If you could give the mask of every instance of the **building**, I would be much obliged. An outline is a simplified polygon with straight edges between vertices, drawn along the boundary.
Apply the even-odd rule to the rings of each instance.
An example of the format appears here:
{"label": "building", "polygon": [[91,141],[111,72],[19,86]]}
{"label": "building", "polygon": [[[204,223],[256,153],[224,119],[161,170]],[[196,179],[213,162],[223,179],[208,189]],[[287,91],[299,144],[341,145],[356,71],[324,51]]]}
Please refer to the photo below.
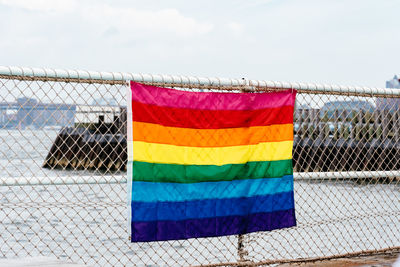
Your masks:
{"label": "building", "polygon": [[[387,110],[391,112],[393,112],[400,109],[400,100],[397,98],[377,98],[376,101],[376,105],[378,110]],[[386,88],[395,88],[400,89],[400,81],[396,74],[392,80],[387,81],[386,84]]]}
{"label": "building", "polygon": [[76,105],[62,104],[43,103],[31,98],[21,97],[16,100],[16,102],[6,102],[0,103],[0,128],[24,128],[30,126],[37,128],[42,128],[48,126],[73,126],[76,109]]}

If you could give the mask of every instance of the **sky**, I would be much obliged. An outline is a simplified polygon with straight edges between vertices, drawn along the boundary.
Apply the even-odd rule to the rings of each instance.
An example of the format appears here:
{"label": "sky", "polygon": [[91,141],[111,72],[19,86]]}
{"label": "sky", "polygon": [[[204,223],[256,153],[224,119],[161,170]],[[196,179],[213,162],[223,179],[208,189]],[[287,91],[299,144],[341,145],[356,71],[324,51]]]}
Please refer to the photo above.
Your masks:
{"label": "sky", "polygon": [[385,81],[400,73],[399,0],[246,0],[205,0],[199,1],[177,0],[79,0],[0,0],[0,65],[9,66],[37,67],[142,73],[257,79],[266,80],[384,87]]}

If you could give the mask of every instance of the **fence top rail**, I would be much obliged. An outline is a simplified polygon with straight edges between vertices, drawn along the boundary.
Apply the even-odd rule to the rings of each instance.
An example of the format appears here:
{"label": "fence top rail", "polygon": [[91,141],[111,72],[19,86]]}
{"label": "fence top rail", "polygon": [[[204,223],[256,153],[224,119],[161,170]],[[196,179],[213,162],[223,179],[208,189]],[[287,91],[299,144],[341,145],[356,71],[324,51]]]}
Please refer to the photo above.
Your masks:
{"label": "fence top rail", "polygon": [[177,87],[191,87],[217,89],[259,91],[271,90],[294,89],[302,93],[338,94],[343,95],[372,96],[381,96],[400,97],[400,89],[357,86],[346,86],[330,84],[305,83],[291,82],[283,82],[259,80],[250,80],[243,78],[238,79],[220,78],[217,77],[213,78],[175,75],[147,74],[120,72],[105,72],[78,70],[70,70],[42,68],[17,67],[11,66],[0,66],[0,78],[5,78],[21,80],[40,80],[44,81],[77,82],[99,83],[114,84],[124,84],[127,80],[131,80],[149,84],[170,86]]}

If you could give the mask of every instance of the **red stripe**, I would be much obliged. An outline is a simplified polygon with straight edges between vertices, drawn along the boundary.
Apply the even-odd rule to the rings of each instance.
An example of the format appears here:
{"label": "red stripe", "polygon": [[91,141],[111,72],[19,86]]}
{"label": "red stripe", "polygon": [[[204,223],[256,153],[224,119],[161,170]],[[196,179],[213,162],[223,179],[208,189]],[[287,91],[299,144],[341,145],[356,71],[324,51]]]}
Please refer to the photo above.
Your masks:
{"label": "red stripe", "polygon": [[278,124],[284,124],[293,123],[293,106],[285,106],[277,108],[269,108],[254,110],[201,110],[181,108],[162,107],[133,101],[132,104],[132,120],[135,121],[159,124],[166,126],[190,128],[207,129],[235,128],[240,127],[263,126]]}
{"label": "red stripe", "polygon": [[159,87],[141,84],[131,81],[132,99],[133,101],[137,101],[145,104],[149,104],[167,107],[183,108],[209,110],[253,110],[265,108],[274,108],[286,105],[294,105],[295,101],[296,91],[294,90],[277,91],[273,92],[251,93],[213,92],[206,91],[201,93],[197,92],[180,90]]}

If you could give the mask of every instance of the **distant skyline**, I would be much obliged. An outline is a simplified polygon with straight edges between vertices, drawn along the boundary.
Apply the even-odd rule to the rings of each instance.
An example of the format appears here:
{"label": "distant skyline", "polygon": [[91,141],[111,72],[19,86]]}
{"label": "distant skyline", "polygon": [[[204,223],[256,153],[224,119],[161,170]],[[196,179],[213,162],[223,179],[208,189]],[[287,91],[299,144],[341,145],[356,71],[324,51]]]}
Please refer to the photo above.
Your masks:
{"label": "distant skyline", "polygon": [[191,75],[198,76],[257,79],[299,82],[310,82],[381,87],[396,74],[400,74],[400,40],[398,15],[400,8],[400,0],[337,0],[333,1],[303,0],[256,0],[252,1],[224,0],[216,1],[150,0],[146,1],[108,0],[0,0],[0,16],[2,20],[0,27],[0,65],[92,70],[97,71],[118,71],[140,73]]}

